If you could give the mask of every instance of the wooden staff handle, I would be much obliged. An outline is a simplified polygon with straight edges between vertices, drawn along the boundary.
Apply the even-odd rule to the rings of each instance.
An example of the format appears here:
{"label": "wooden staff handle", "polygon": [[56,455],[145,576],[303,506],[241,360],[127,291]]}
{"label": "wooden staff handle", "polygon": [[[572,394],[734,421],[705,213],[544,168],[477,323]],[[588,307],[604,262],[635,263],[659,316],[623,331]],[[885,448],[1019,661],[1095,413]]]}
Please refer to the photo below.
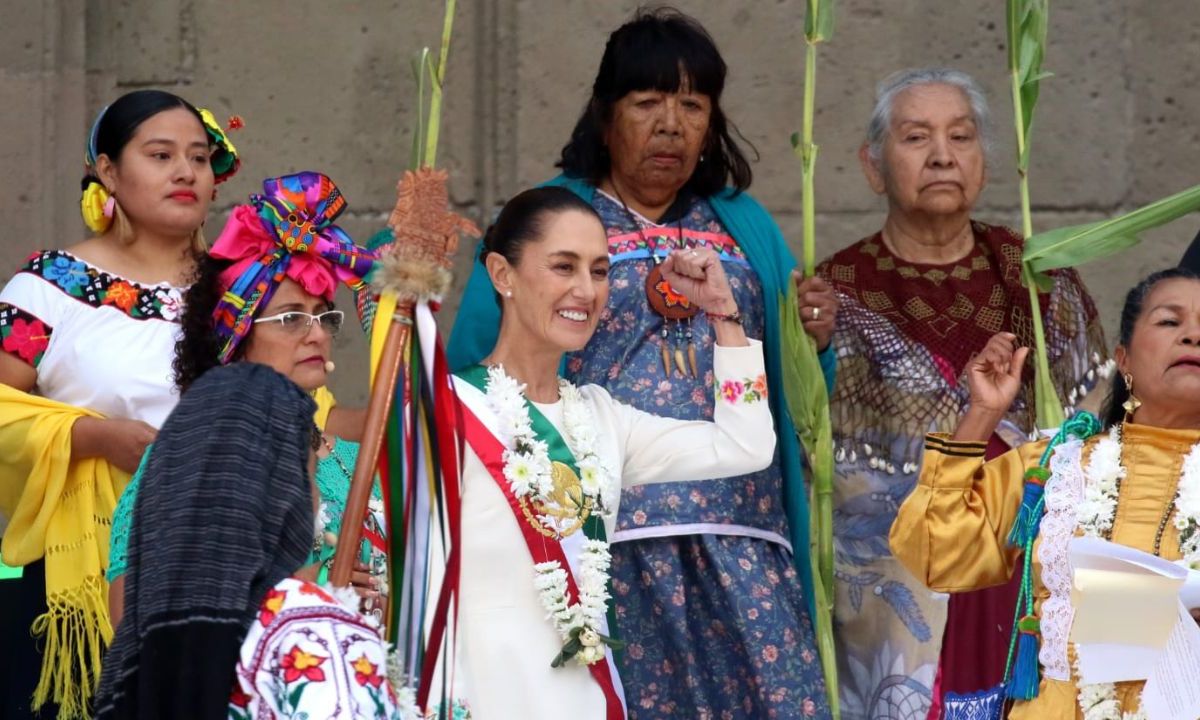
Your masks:
{"label": "wooden staff handle", "polygon": [[358,558],[363,526],[376,472],[378,459],[386,432],[386,423],[395,394],[398,379],[409,371],[403,362],[403,354],[412,330],[414,302],[399,302],[390,322],[368,405],[363,436],[349,491],[330,575],[330,582],[336,587],[349,586],[355,562]]}

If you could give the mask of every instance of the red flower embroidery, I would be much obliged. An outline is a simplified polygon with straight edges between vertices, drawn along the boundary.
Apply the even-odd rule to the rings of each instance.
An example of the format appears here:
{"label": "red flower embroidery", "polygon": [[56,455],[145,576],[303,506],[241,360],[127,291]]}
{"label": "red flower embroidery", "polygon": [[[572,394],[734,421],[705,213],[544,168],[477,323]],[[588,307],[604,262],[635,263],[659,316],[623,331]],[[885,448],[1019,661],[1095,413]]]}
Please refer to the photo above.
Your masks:
{"label": "red flower embroidery", "polygon": [[286,592],[281,590],[271,589],[268,592],[261,605],[258,621],[263,627],[267,626],[272,622],[282,606],[286,597]]}
{"label": "red flower embroidery", "polygon": [[243,692],[240,687],[235,687],[230,699],[231,704],[239,708],[247,708],[251,699],[251,696]]}
{"label": "red flower embroidery", "polygon": [[368,686],[378,689],[382,682],[382,677],[378,672],[378,665],[372,664],[365,654],[352,663],[355,673],[355,680],[362,686]]}
{"label": "red flower embroidery", "polygon": [[125,281],[118,281],[110,285],[102,304],[108,304],[115,305],[124,311],[129,312],[137,302],[139,292]]}
{"label": "red flower embroidery", "polygon": [[744,388],[742,383],[734,380],[727,380],[722,384],[721,391],[722,395],[727,402],[731,403],[736,403],[743,393]]}
{"label": "red flower embroidery", "polygon": [[48,347],[49,334],[40,320],[27,321],[18,317],[11,326],[11,331],[3,341],[3,347],[5,351],[16,354],[31,365],[37,365],[36,360]]}
{"label": "red flower embroidery", "polygon": [[765,374],[761,374],[754,379],[752,386],[752,390],[762,398],[766,398],[768,391]]}
{"label": "red flower embroidery", "polygon": [[336,601],[332,596],[317,585],[309,582],[303,582],[299,588],[300,594],[304,595],[313,596],[330,603],[335,603]]}
{"label": "red flower embroidery", "polygon": [[284,671],[284,677],[285,683],[292,683],[302,677],[306,678],[311,681],[320,682],[325,680],[324,672],[319,666],[329,658],[323,657],[305,652],[297,645],[282,658],[281,666]]}

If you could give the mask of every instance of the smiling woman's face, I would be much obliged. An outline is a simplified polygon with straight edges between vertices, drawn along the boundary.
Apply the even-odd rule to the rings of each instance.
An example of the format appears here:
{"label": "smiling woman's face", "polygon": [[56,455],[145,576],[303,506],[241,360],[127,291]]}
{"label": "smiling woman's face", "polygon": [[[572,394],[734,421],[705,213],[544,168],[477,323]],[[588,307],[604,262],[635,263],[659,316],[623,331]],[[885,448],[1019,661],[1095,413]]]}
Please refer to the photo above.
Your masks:
{"label": "smiling woman's face", "polygon": [[982,143],[966,94],[956,87],[940,83],[909,88],[895,97],[891,110],[891,121],[879,165],[864,159],[864,169],[872,189],[887,196],[890,210],[907,215],[943,216],[969,212],[973,208],[986,180],[985,158]]}

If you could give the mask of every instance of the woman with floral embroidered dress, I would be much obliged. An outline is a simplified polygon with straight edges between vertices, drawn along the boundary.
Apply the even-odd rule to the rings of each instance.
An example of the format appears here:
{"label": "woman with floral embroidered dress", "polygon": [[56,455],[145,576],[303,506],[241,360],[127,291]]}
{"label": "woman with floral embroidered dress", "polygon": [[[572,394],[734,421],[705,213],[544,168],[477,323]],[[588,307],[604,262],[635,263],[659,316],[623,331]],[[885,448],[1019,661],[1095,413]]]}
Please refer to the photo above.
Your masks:
{"label": "woman with floral embroidered dress", "polygon": [[[186,294],[182,328],[175,350],[175,379],[181,393],[213,367],[244,360],[270,366],[310,393],[324,386],[332,369],[332,339],[342,327],[343,312],[333,307],[333,297],[340,281],[358,289],[373,263],[372,253],[355,245],[333,221],[347,207],[343,195],[329,178],[313,171],[264,180],[262,194],[252,196],[250,204],[238,205],[209,253],[200,260],[195,280]],[[319,450],[316,481],[321,497],[318,528],[313,538],[305,576],[323,583],[332,560],[353,469],[357,461],[358,443],[337,437],[326,427]],[[370,610],[382,613],[381,590],[386,589],[385,527],[380,487],[376,484],[363,531],[361,563],[353,582],[362,591]],[[114,619],[120,618],[127,562],[126,548],[142,471],[141,467],[118,501],[113,520],[108,578],[112,585],[110,603]],[[310,234],[299,242],[288,242],[297,227]],[[150,461],[151,452],[142,460],[142,468]]]}
{"label": "woman with floral embroidered dress", "polygon": [[[589,343],[567,354],[565,372],[572,381],[602,386],[615,399],[644,411],[687,420],[709,420],[721,402],[710,393],[715,324],[661,280],[661,265],[674,249],[707,249],[717,254],[743,316],[747,335],[762,339],[779,449],[766,469],[711,481],[702,473],[691,483],[629,487],[616,520],[612,552],[617,631],[631,642],[617,657],[633,717],[650,720],[685,711],[696,716],[804,718],[826,716],[826,691],[811,620],[807,493],[800,449],[782,399],[778,294],[798,282],[801,321],[818,343],[829,383],[835,356],[830,343],[838,304],[824,279],[794,277],[795,260],[771,215],[748,193],[753,173],[721,104],[727,67],[710,35],[697,21],[673,10],[643,10],[609,37],[588,102],[559,161],[564,174],[549,182],[572,190],[594,208],[604,223],[612,265],[611,294]],[[479,361],[491,348],[499,317],[483,262],[474,267],[447,351],[452,368]]]}
{"label": "woman with floral embroidered dress", "polygon": [[[715,332],[712,384],[702,391],[717,396],[714,422],[660,418],[619,402],[597,385],[576,386],[557,374],[564,354],[582,349],[591,338],[608,298],[609,253],[604,228],[592,206],[567,189],[547,187],[525,191],[508,202],[484,240],[483,261],[502,309],[498,340],[478,364],[457,372],[454,383],[463,408],[467,452],[463,474],[460,606],[458,620],[460,683],[454,694],[466,698],[474,718],[556,718],[565,712],[580,720],[625,718],[625,697],[612,658],[613,640],[608,548],[623,488],[652,483],[734,475],[766,467],[773,456],[775,440],[767,393],[761,343],[746,338],[742,315],[716,252],[704,247],[673,252],[661,265],[663,280],[698,304]],[[649,638],[631,635],[619,640],[642,643]]]}
{"label": "woman with floral embroidered dress", "polygon": [[947,593],[1003,584],[1015,573],[1023,575],[1019,628],[1021,645],[1035,643],[1010,666],[1008,696],[1015,699],[1010,718],[1113,720],[1139,718],[1142,681],[1080,686],[1070,659],[1074,653],[1070,643],[1072,588],[1067,544],[1075,536],[1099,537],[1195,567],[1200,557],[1200,405],[1200,277],[1188,269],[1176,268],[1153,274],[1129,292],[1124,306],[1115,356],[1118,371],[1103,424],[1083,413],[1068,421],[1054,439],[1031,442],[985,463],[985,444],[1020,392],[1022,367],[1028,351],[1009,333],[997,334],[966,368],[970,394],[969,408],[952,435],[936,433],[926,436],[925,455],[918,485],[901,507],[889,537],[896,558],[929,588]]}
{"label": "woman with floral embroidered dress", "polygon": [[93,237],[66,249],[36,252],[0,292],[0,482],[0,512],[9,520],[2,544],[4,562],[25,567],[21,579],[0,581],[0,716],[31,717],[40,705],[43,717],[83,717],[99,670],[98,657],[111,632],[105,605],[103,573],[107,562],[109,520],[118,494],[177,399],[170,383],[170,364],[184,285],[204,244],[201,230],[216,184],[230,177],[238,167],[237,153],[211,114],[166,91],[143,90],[125,94],[99,113],[88,138],[81,210]]}
{"label": "woman with floral embroidered dress", "polygon": [[127,611],[108,653],[96,703],[96,718],[186,718],[190,720],[416,720],[409,712],[402,716],[386,676],[386,647],[376,623],[348,604],[322,587],[295,575],[309,553],[318,497],[311,477],[322,438],[312,419],[316,405],[303,389],[266,365],[244,362],[210,370],[193,383],[163,426],[147,465],[130,536]]}
{"label": "woman with floral embroidered dress", "polygon": [[[881,230],[835,253],[817,269],[837,290],[841,304],[835,336],[838,383],[830,402],[835,455],[834,512],[836,620],[842,716],[848,720],[953,720],[974,716],[961,698],[999,685],[1012,619],[1015,584],[947,597],[927,592],[889,553],[886,539],[898,506],[916,483],[925,432],[952,429],[967,401],[963,375],[969,360],[998,331],[1017,333],[1023,343],[1032,343],[1032,317],[1021,268],[1022,238],[1008,228],[984,224],[972,218],[987,181],[990,118],[986,98],[971,76],[953,69],[925,68],[900,71],[881,82],[859,157],[871,190],[886,197],[887,215]],[[1074,405],[1098,382],[1108,351],[1094,304],[1075,270],[1052,272],[1053,290],[1040,298],[1053,382],[1064,400]],[[1035,429],[1030,373],[988,447],[990,458],[1024,442]]]}

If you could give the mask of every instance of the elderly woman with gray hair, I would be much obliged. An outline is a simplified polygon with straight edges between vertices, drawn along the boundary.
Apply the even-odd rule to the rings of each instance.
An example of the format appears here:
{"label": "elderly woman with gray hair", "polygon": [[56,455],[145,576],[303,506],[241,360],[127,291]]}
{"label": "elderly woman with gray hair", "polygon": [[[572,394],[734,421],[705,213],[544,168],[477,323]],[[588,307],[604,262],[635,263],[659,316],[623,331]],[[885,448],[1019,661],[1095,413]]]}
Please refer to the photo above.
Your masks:
{"label": "elderly woman with gray hair", "polygon": [[[1022,238],[1012,230],[975,221],[970,217],[987,179],[989,116],[985,97],[972,77],[950,69],[919,69],[897,73],[881,83],[860,158],[869,186],[888,201],[883,229],[826,259],[819,271],[837,289],[841,305],[835,337],[838,383],[831,402],[837,476],[835,482],[836,611],[843,718],[905,720],[958,716],[986,690],[1001,683],[1015,600],[1015,585],[947,597],[927,590],[890,555],[887,536],[900,504],[915,486],[925,432],[952,430],[969,397],[963,375],[970,358],[997,332],[1014,332],[1020,345],[1033,345],[1029,296],[1021,281]],[[1093,387],[1107,348],[1093,303],[1075,271],[1057,271],[1053,291],[1040,298],[1054,384],[1072,405]],[[1029,372],[1019,396],[988,445],[990,457],[1025,441],[1036,428]]]}

